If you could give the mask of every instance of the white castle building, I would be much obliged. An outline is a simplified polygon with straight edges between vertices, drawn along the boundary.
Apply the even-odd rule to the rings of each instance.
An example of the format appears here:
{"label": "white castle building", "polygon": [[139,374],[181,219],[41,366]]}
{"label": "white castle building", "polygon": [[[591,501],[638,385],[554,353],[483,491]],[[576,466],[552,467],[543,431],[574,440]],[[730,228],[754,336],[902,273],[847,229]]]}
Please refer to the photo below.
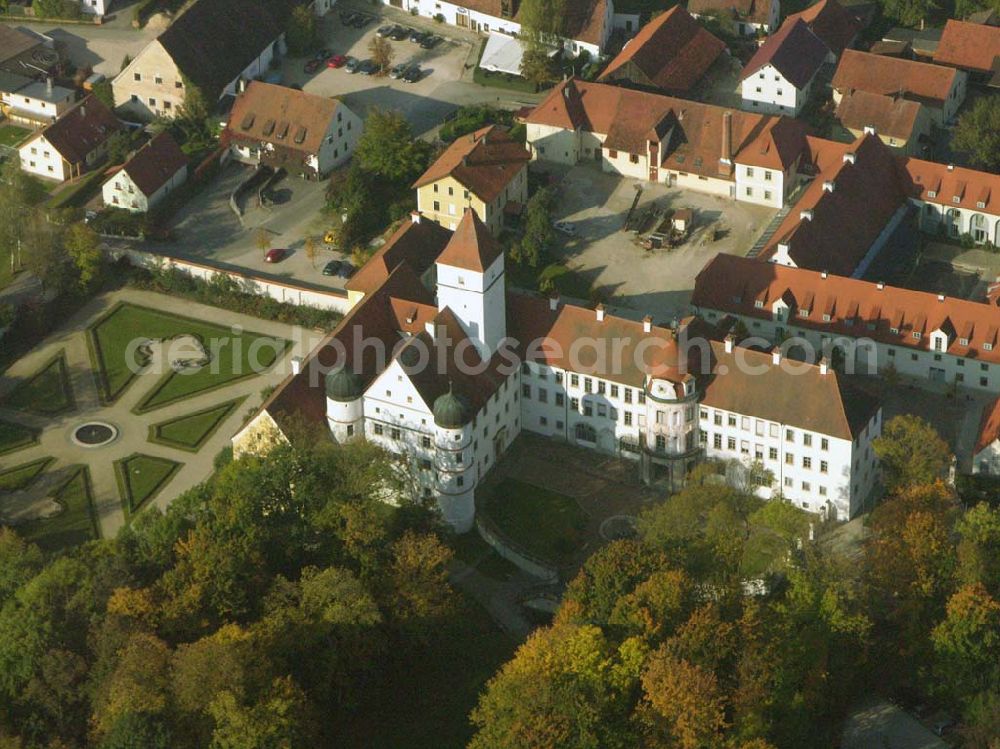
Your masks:
{"label": "white castle building", "polygon": [[881,411],[877,401],[851,390],[826,364],[784,366],[779,356],[740,348],[731,339],[711,340],[712,329],[694,317],[671,329],[607,314],[603,306],[592,309],[506,288],[503,250],[471,209],[453,233],[414,214],[354,277],[348,288],[356,304],[338,327],[275,392],[233,441],[235,452],[261,451],[289,434],[296,419],[325,423],[336,442],[366,438],[401,458],[418,494],[435,498],[444,520],[461,533],[473,526],[477,488],[522,429],[598,451],[636,460],[643,479],[679,485],[688,469],[705,456],[760,464],[773,478],[758,487],[762,496],[782,495],[806,509],[842,519],[855,514],[871,490],[877,470],[870,443],[881,431]]}

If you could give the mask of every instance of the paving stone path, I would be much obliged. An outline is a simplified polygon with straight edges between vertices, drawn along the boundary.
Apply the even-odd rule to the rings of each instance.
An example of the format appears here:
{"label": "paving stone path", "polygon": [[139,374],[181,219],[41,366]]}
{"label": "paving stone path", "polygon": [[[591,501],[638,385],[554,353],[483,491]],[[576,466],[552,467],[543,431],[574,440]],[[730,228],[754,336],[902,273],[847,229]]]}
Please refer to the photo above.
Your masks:
{"label": "paving stone path", "polygon": [[[207,478],[213,470],[213,460],[244,422],[247,412],[261,404],[261,390],[279,383],[290,371],[291,358],[304,355],[316,339],[316,332],[296,330],[293,326],[230,312],[162,294],[126,288],[100,297],[88,304],[65,325],[0,375],[0,402],[22,381],[32,375],[60,351],[64,350],[76,408],[52,418],[0,406],[0,419],[41,431],[38,444],[0,456],[0,470],[49,456],[56,460],[45,470],[47,475],[73,465],[88,465],[101,537],[112,538],[126,522],[114,470],[114,462],[137,452],[183,463],[183,466],[151,502],[162,509],[179,495]],[[289,340],[293,343],[271,368],[259,375],[173,403],[141,415],[132,412],[159,379],[156,367],[147,367],[113,404],[102,405],[86,339],[87,329],[109,309],[119,302],[127,302],[165,312],[226,325],[240,324],[244,330]],[[150,426],[244,396],[246,400],[226,418],[196,454],[147,441]],[[106,446],[89,448],[75,444],[70,436],[78,426],[91,421],[107,422],[119,430],[118,438]],[[22,505],[43,501],[50,495],[50,482],[39,479],[25,491],[10,493],[0,501]]]}

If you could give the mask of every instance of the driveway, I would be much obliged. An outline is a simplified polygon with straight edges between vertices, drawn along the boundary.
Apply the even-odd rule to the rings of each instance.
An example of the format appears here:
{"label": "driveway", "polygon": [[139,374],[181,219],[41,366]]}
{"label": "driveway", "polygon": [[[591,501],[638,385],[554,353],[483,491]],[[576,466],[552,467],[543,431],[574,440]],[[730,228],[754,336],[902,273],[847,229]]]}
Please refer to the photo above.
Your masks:
{"label": "driveway", "polygon": [[[108,25],[73,25],[48,27],[44,24],[32,24],[33,29],[51,37],[64,48],[64,53],[78,68],[89,67],[111,79],[120,72],[124,56],[135,58],[141,50],[163,30],[162,24],[152,23],[141,29],[134,29],[128,24],[117,22]],[[126,15],[126,11],[119,11],[119,19]]]}
{"label": "driveway", "polygon": [[[651,314],[662,322],[686,313],[697,274],[711,258],[720,253],[744,255],[775,214],[776,210],[686,190],[657,185],[602,172],[591,165],[580,165],[563,172],[558,186],[559,202],[555,210],[555,218],[569,222],[577,229],[572,237],[561,236],[557,254],[569,267],[585,276],[616,305],[632,308],[642,314]],[[623,231],[625,220],[634,199],[637,186],[642,188],[637,213],[653,205],[659,208],[691,208],[694,212],[694,228],[687,242],[672,250],[645,251],[631,233]],[[717,230],[724,236],[714,239]]]}

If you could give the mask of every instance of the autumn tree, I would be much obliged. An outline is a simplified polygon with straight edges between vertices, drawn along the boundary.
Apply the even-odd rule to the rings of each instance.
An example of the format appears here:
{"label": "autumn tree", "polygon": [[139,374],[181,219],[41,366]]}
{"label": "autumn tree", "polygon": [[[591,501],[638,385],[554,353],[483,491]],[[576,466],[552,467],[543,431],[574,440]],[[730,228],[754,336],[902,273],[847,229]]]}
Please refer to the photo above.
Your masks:
{"label": "autumn tree", "polygon": [[299,5],[294,7],[289,17],[285,37],[288,48],[290,54],[299,56],[307,54],[316,46],[318,38],[317,18],[309,7],[304,5]]}
{"label": "autumn tree", "polygon": [[67,230],[63,240],[66,251],[75,268],[79,286],[84,290],[90,289],[97,285],[101,278],[104,257],[100,247],[100,239],[95,231],[87,224],[80,222],[71,225]]}
{"label": "autumn tree", "polygon": [[959,704],[986,690],[1000,688],[1000,601],[993,598],[980,583],[961,587],[948,601],[946,617],[933,631],[931,635],[937,660],[936,671],[943,679],[949,696]]}
{"label": "autumn tree", "polygon": [[388,39],[375,34],[371,39],[368,46],[372,61],[377,67],[377,76],[383,76],[387,75],[392,65],[394,57],[394,48]]}
{"label": "autumn tree", "polygon": [[985,503],[981,503],[968,510],[959,518],[956,529],[960,538],[957,550],[958,554],[958,571],[960,580],[967,585],[977,583],[981,584],[994,596],[1000,595],[1000,510]]}
{"label": "autumn tree", "polygon": [[265,256],[271,248],[271,243],[272,241],[270,232],[265,227],[259,227],[253,236],[257,247]]}
{"label": "autumn tree", "polygon": [[959,116],[952,143],[954,149],[967,153],[974,166],[992,172],[1000,171],[1000,97],[993,95],[980,97]]}
{"label": "autumn tree", "polygon": [[409,183],[416,179],[427,166],[429,159],[429,144],[416,139],[406,118],[399,112],[373,108],[367,115],[363,132],[356,145],[354,157],[363,169],[381,178]]}
{"label": "autumn tree", "polygon": [[643,705],[640,713],[643,730],[649,746],[670,747],[675,746],[681,749],[698,749],[721,744],[723,730],[726,726],[725,713],[725,700],[717,678],[712,671],[670,655],[664,647],[652,656],[642,675]]}
{"label": "autumn tree", "polygon": [[311,235],[307,235],[303,241],[303,250],[306,257],[314,269],[318,253],[318,244],[316,238]]}
{"label": "autumn tree", "polygon": [[557,68],[550,54],[550,50],[539,44],[530,46],[523,53],[520,65],[520,74],[527,81],[535,86],[536,90],[557,78]]}
{"label": "autumn tree", "polygon": [[886,422],[881,435],[873,441],[873,447],[880,461],[883,481],[887,491],[891,494],[912,486],[927,485],[946,476],[952,459],[951,452],[947,445],[927,422],[915,415],[905,414],[893,418]]}

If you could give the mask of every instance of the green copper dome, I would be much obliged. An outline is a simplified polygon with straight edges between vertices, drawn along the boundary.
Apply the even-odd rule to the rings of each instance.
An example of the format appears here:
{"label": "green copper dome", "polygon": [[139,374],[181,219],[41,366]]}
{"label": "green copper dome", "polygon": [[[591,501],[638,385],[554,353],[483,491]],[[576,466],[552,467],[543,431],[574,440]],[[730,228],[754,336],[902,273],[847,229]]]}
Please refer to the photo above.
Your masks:
{"label": "green copper dome", "polygon": [[325,384],[327,398],[340,402],[355,400],[363,394],[362,382],[358,376],[345,366],[341,366],[326,375]]}
{"label": "green copper dome", "polygon": [[436,399],[433,406],[433,413],[435,424],[441,428],[456,429],[461,428],[470,421],[468,410],[463,401],[450,390]]}

